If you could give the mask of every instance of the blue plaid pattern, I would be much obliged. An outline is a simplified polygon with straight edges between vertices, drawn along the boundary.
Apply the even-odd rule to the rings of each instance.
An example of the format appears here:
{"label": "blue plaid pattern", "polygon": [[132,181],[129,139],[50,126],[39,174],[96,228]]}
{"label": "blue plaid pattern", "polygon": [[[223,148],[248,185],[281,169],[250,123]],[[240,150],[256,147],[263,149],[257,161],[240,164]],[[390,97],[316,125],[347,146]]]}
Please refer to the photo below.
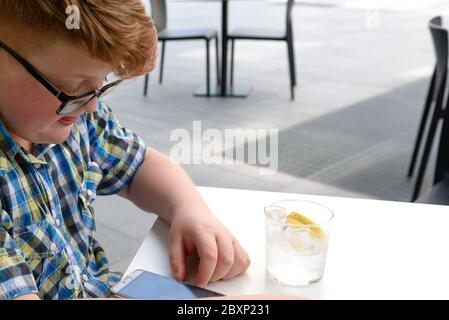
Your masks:
{"label": "blue plaid pattern", "polygon": [[83,114],[73,126],[69,138],[63,143],[56,145],[36,144],[32,154],[20,147],[12,138],[0,119],[0,299],[10,299],[24,294],[35,293],[44,299],[66,299],[88,297],[111,297],[110,287],[120,279],[120,275],[109,271],[108,262],[104,250],[95,239],[95,219],[92,203],[97,195],[109,195],[116,194],[127,186],[143,161],[146,151],[146,147],[142,139],[127,129],[122,127],[108,106],[100,100],[96,112],[89,114]]}

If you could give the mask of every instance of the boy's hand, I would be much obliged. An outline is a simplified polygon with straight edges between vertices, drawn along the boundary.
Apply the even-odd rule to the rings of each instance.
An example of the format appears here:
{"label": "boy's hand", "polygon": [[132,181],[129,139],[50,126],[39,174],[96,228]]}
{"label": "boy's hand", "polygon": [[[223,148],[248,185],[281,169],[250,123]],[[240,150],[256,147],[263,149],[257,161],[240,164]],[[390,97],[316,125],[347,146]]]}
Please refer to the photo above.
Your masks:
{"label": "boy's hand", "polygon": [[186,257],[196,251],[200,259],[198,274],[195,280],[195,285],[203,287],[210,281],[215,281],[223,279],[229,279],[241,274],[249,267],[250,261],[249,256],[234,237],[230,233],[210,212],[206,205],[202,204],[185,209],[180,209],[173,217],[169,235],[170,261],[173,273],[178,281],[184,280],[186,276]]}
{"label": "boy's hand", "polygon": [[153,149],[148,149],[144,160],[128,187],[119,193],[123,197],[127,198],[144,211],[156,213],[171,225],[169,237],[170,260],[173,273],[177,280],[184,280],[186,276],[186,257],[196,251],[200,259],[199,269],[195,284],[199,286],[204,286],[210,281],[232,278],[242,273],[248,268],[250,261],[248,255],[242,248],[238,242],[230,233],[212,214],[191,180],[182,168],[163,154]]}

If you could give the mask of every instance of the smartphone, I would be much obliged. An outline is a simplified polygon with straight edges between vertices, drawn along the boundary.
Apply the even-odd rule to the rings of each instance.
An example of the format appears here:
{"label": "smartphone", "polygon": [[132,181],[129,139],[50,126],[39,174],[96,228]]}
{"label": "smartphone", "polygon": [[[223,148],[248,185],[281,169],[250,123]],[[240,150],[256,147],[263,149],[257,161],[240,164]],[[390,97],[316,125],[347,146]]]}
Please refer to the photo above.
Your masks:
{"label": "smartphone", "polygon": [[184,282],[179,282],[172,278],[170,278],[147,271],[141,270],[136,270],[124,278],[110,290],[119,297],[142,300],[173,300],[190,299],[210,297],[224,296],[224,295],[213,291],[197,287]]}

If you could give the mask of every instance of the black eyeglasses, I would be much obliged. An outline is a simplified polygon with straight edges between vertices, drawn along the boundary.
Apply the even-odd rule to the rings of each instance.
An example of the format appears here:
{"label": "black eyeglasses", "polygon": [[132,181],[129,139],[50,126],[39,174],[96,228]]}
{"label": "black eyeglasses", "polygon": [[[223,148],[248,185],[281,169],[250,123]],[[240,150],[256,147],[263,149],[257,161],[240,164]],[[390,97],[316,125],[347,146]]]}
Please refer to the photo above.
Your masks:
{"label": "black eyeglasses", "polygon": [[102,87],[101,89],[93,90],[85,94],[77,96],[69,96],[59,89],[51,82],[47,79],[33,66],[4,43],[0,41],[0,48],[4,49],[7,52],[16,60],[38,81],[62,103],[56,111],[57,114],[62,115],[66,115],[72,113],[81,108],[91,101],[93,99],[102,97],[109,93],[119,84],[124,80],[116,80]]}

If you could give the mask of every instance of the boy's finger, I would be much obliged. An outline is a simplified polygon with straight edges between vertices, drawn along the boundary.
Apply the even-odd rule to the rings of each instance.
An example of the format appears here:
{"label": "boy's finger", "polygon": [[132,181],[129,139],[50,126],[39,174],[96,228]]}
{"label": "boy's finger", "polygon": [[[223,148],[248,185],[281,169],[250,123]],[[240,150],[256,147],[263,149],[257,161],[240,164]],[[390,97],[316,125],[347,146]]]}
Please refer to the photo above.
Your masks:
{"label": "boy's finger", "polygon": [[210,280],[215,270],[217,263],[218,256],[217,245],[214,237],[210,238],[206,239],[201,239],[197,245],[197,250],[199,258],[200,259],[198,273],[195,281],[195,285],[200,287],[204,287]]}
{"label": "boy's finger", "polygon": [[185,279],[186,268],[185,263],[186,256],[182,239],[179,235],[178,237],[173,237],[170,244],[170,263],[172,270],[174,276],[176,280],[181,281]]}
{"label": "boy's finger", "polygon": [[235,250],[232,243],[232,239],[220,237],[216,238],[218,253],[218,259],[216,267],[214,272],[211,278],[211,281],[217,281],[221,279],[228,274],[233,267],[235,258]]}
{"label": "boy's finger", "polygon": [[246,252],[236,240],[234,240],[233,243],[235,254],[235,260],[233,266],[229,271],[223,278],[223,280],[227,280],[237,276],[245,272],[249,266],[250,265],[250,261],[249,257]]}

